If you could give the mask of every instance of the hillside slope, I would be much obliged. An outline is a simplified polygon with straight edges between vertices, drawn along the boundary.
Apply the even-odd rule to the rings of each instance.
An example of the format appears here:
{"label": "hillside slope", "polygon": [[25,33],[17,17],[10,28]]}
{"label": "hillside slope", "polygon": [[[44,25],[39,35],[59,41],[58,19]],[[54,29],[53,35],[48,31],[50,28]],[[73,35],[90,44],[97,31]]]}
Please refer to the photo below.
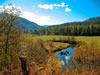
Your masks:
{"label": "hillside slope", "polygon": [[31,30],[43,28],[44,27],[40,26],[37,24],[28,20],[24,18],[20,18],[20,20],[19,24],[20,24],[22,29],[26,31],[31,31]]}
{"label": "hillside slope", "polygon": [[100,24],[100,17],[93,17],[95,18],[91,18],[87,20],[80,22],[82,21],[78,22],[72,22],[60,24],[58,25],[54,25],[50,27],[54,27],[59,26],[72,25],[83,25],[96,24]]}

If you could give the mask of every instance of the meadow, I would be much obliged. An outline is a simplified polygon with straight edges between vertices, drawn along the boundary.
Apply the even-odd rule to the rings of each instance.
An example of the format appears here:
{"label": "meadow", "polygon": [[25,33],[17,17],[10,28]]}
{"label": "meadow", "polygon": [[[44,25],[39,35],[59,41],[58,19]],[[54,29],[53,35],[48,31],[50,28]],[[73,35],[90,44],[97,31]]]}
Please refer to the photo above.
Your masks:
{"label": "meadow", "polygon": [[[91,42],[94,42],[95,43],[97,48],[100,48],[100,36],[74,36],[76,41],[81,41],[86,42],[89,46]],[[45,35],[43,36],[33,36],[34,39],[41,39],[45,41],[51,40],[55,38],[55,39],[59,39],[60,37],[64,38],[62,37],[72,37],[70,36],[61,36],[63,35],[59,36],[52,35],[50,36]]]}

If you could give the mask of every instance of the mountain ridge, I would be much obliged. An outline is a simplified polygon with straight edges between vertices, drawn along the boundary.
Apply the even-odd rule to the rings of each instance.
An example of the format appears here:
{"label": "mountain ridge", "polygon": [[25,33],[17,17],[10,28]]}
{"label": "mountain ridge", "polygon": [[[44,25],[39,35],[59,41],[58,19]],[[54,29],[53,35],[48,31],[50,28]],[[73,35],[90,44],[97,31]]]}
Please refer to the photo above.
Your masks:
{"label": "mountain ridge", "polygon": [[100,24],[100,16],[96,17],[90,18],[84,21],[72,22],[64,23],[56,25],[49,26],[52,27],[60,26],[73,25],[83,25],[96,24]]}
{"label": "mountain ridge", "polygon": [[28,20],[22,17],[20,17],[20,21],[21,22],[17,23],[21,25],[21,29],[23,29],[25,31],[30,32],[31,30],[43,28],[43,27],[34,22]]}

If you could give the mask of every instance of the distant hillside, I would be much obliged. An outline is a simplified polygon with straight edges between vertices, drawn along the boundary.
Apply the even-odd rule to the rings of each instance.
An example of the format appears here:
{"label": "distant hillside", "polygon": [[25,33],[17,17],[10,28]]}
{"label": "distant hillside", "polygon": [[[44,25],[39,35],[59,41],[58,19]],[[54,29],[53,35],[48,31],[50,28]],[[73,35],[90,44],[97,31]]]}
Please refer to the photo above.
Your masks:
{"label": "distant hillside", "polygon": [[[21,26],[21,30],[22,28],[25,32],[29,32],[35,29],[45,28],[37,24],[26,19],[21,17],[19,17],[19,21],[21,21],[17,23],[16,26],[20,25]],[[0,19],[1,18],[5,15],[0,15]]]}
{"label": "distant hillside", "polygon": [[86,21],[100,21],[100,17],[93,17],[95,18],[91,18]]}
{"label": "distant hillside", "polygon": [[44,27],[40,26],[37,24],[28,20],[24,18],[20,18],[20,20],[19,24],[20,24],[22,29],[26,31],[31,31],[31,30],[43,28]]}
{"label": "distant hillside", "polygon": [[69,35],[74,36],[72,35],[77,36],[100,36],[100,17],[95,17],[97,18],[92,18],[82,22],[73,22],[61,24],[60,25],[56,25],[45,28],[35,30],[31,33],[38,35]]}
{"label": "distant hillside", "polygon": [[49,25],[43,25],[42,27],[47,28],[45,27],[49,27]]}
{"label": "distant hillside", "polygon": [[96,24],[100,24],[100,17],[93,17],[95,18],[91,18],[87,20],[80,22],[73,22],[65,23],[57,25],[55,25],[51,26],[51,27],[55,26],[53,27],[59,26],[72,25],[83,25]]}
{"label": "distant hillside", "polygon": [[94,24],[100,24],[100,17],[93,17],[95,18],[91,18],[83,22],[86,22]]}

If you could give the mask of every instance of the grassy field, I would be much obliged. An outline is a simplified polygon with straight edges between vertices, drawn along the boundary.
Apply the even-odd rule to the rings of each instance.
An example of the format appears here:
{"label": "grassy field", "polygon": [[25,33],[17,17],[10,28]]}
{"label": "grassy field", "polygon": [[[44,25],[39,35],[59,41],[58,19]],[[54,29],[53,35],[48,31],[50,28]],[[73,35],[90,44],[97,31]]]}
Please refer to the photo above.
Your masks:
{"label": "grassy field", "polygon": [[[76,41],[83,41],[87,43],[88,45],[92,42],[94,42],[96,44],[97,48],[100,48],[100,36],[75,36]],[[52,40],[54,38],[59,39],[59,37],[69,37],[67,36],[34,36],[33,38],[37,39],[41,39],[47,41],[48,40]]]}

